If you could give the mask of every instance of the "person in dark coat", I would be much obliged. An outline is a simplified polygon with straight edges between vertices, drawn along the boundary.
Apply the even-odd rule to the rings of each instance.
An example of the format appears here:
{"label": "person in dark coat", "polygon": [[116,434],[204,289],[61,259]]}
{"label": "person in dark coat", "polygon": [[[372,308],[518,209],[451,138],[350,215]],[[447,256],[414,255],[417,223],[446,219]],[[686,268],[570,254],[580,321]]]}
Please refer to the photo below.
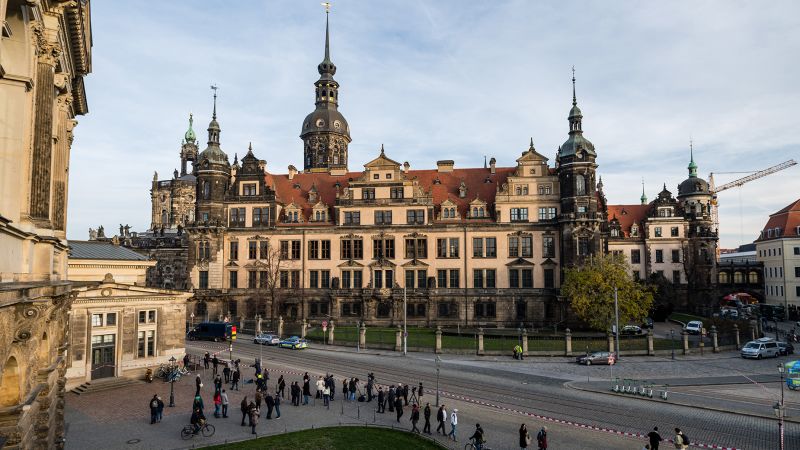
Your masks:
{"label": "person in dark coat", "polygon": [[186,355],[183,358],[183,365],[184,369],[188,370],[189,368],[190,361],[190,357],[188,354],[184,354]]}
{"label": "person in dark coat", "polygon": [[355,401],[356,399],[357,380],[355,378],[351,378],[348,383],[348,391],[350,396],[350,400]]}
{"label": "person in dark coat", "polygon": [[303,400],[303,405],[308,405],[309,401],[310,393],[310,382],[307,376],[307,374],[304,378],[304,382],[302,390]]}
{"label": "person in dark coat", "polygon": [[430,404],[426,402],[426,405],[424,409],[423,414],[425,422],[423,430],[426,434],[431,434],[431,426],[430,422],[431,412]]}
{"label": "person in dark coat", "polygon": [[412,428],[411,432],[414,433],[420,434],[420,432],[418,428],[417,429],[417,424],[419,420],[420,414],[419,407],[415,402],[412,407],[411,417],[410,419],[412,424]]}
{"label": "person in dark coat", "polygon": [[646,435],[649,439],[650,447],[651,450],[659,450],[660,443],[663,439],[660,434],[656,425],[653,430]]}
{"label": "person in dark coat", "polygon": [[204,369],[208,369],[211,358],[209,352],[206,352],[203,359],[204,363]]}
{"label": "person in dark coat", "polygon": [[419,385],[417,391],[418,398],[421,402],[421,399],[423,395],[423,386],[422,382],[419,382]]}
{"label": "person in dark coat", "polygon": [[162,420],[163,412],[165,404],[161,398],[162,397],[158,397],[158,401],[157,416],[156,420],[157,422],[161,422]]}
{"label": "person in dark coat", "polygon": [[437,420],[438,424],[437,429],[437,434],[441,429],[442,435],[447,435],[445,425],[447,418],[447,412],[443,403],[437,412]]}
{"label": "person in dark coat", "polygon": [[157,422],[158,406],[158,398],[157,394],[155,394],[149,403],[151,418],[151,424],[155,424]]}
{"label": "person in dark coat", "polygon": [[195,396],[201,395],[200,394],[200,390],[203,384],[199,372],[196,376],[195,382],[196,386],[196,391]]}
{"label": "person in dark coat", "polygon": [[389,389],[387,397],[388,397],[388,402],[389,410],[390,412],[394,412],[395,403],[396,397],[396,390],[394,385],[392,385]]}
{"label": "person in dark coat", "polygon": [[227,364],[223,369],[223,372],[224,382],[229,384],[231,375],[231,370],[229,366]]}
{"label": "person in dark coat", "polygon": [[395,407],[397,418],[397,422],[399,423],[401,418],[403,414],[403,401],[401,397],[397,397],[396,400]]}
{"label": "person in dark coat", "polygon": [[280,409],[281,399],[277,392],[276,393],[273,400],[274,400],[274,406],[276,414],[276,419],[280,419],[281,415]]}
{"label": "person in dark coat", "polygon": [[333,375],[329,375],[330,385],[330,400],[333,401],[334,399],[336,384]]}
{"label": "person in dark coat", "polygon": [[374,377],[373,373],[369,373],[368,375],[368,379],[366,387],[367,393],[367,402],[371,402],[374,397],[373,391],[374,387]]}
{"label": "person in dark coat", "polygon": [[233,373],[232,375],[231,390],[239,390],[239,383],[241,375],[241,371],[237,368]]}
{"label": "person in dark coat", "polygon": [[279,394],[281,398],[285,398],[285,381],[283,375],[280,375],[280,376],[277,383],[277,394]]}
{"label": "person in dark coat", "polygon": [[529,433],[525,424],[522,424],[519,430],[519,443],[520,449],[526,449],[531,442],[531,438]]}
{"label": "person in dark coat", "polygon": [[379,386],[377,396],[378,407],[377,412],[380,413],[384,413],[385,411],[385,392],[381,389],[383,388]]}
{"label": "person in dark coat", "polygon": [[546,450],[547,448],[547,427],[545,426],[544,425],[537,435],[537,442],[539,450]]}
{"label": "person in dark coat", "polygon": [[196,395],[193,401],[193,409],[198,408],[203,412],[204,410],[204,403],[201,396],[199,394],[197,395]]}
{"label": "person in dark coat", "polygon": [[290,390],[291,404],[294,406],[299,406],[299,401],[300,391],[299,386],[298,386],[296,381],[290,385]]}
{"label": "person in dark coat", "polygon": [[249,404],[247,398],[247,396],[245,396],[242,401],[240,405],[240,408],[242,413],[242,417],[241,426],[245,426],[245,419],[248,415],[249,409]]}
{"label": "person in dark coat", "polygon": [[343,395],[345,401],[349,400],[348,384],[348,380],[346,379],[344,379],[342,383],[342,387]]}
{"label": "person in dark coat", "polygon": [[402,394],[404,399],[404,403],[407,407],[409,404],[408,400],[409,392],[409,385],[407,384],[403,386],[403,390]]}
{"label": "person in dark coat", "polygon": [[267,412],[266,419],[271,420],[272,418],[272,413],[274,406],[274,399],[270,394],[265,392],[264,399],[267,408]]}
{"label": "person in dark coat", "polygon": [[472,436],[469,437],[469,439],[474,439],[474,444],[477,450],[482,450],[484,441],[484,432],[480,424],[476,424],[476,429]]}
{"label": "person in dark coat", "polygon": [[220,393],[222,389],[222,384],[223,382],[221,376],[217,374],[214,380],[215,394]]}

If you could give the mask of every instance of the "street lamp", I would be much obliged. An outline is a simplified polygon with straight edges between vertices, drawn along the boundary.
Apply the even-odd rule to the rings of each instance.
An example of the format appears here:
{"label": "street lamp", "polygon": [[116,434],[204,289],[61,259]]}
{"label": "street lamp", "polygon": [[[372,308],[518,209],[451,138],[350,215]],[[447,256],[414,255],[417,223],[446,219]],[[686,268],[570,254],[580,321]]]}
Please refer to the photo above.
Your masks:
{"label": "street lamp", "polygon": [[619,337],[620,339],[619,320],[618,295],[618,289],[615,285],[614,290],[614,294],[615,316],[615,327],[616,333],[614,341],[615,343],[615,347],[616,353],[615,358],[617,362],[620,360]]}
{"label": "street lamp", "polygon": [[781,393],[781,397],[780,402],[775,404],[774,407],[775,413],[779,420],[780,450],[785,450],[784,429],[784,397],[783,380],[784,368],[783,364],[778,364],[778,370],[780,375]]}
{"label": "street lamp", "polygon": [[175,407],[174,398],[174,384],[175,378],[174,376],[176,359],[173,355],[169,360],[171,368],[170,375],[170,390],[169,407]]}
{"label": "street lamp", "polygon": [[435,358],[436,368],[436,406],[439,407],[439,394],[440,396],[439,387],[439,382],[440,366],[441,358],[437,354]]}
{"label": "street lamp", "polygon": [[671,357],[673,361],[675,358],[675,342],[674,338],[675,336],[674,329],[671,329],[670,332],[672,348],[671,353]]}

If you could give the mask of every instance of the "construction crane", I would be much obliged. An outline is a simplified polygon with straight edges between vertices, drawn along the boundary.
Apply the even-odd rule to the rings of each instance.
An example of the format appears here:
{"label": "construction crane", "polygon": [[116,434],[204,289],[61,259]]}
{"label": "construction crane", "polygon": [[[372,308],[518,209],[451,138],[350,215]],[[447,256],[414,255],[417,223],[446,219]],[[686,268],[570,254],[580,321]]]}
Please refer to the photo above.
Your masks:
{"label": "construction crane", "polygon": [[749,173],[749,175],[716,187],[714,181],[714,173],[709,173],[709,187],[712,194],[712,210],[711,212],[714,225],[714,231],[718,232],[719,227],[718,204],[717,194],[734,187],[740,187],[746,183],[778,172],[798,164],[795,160],[791,159],[763,170],[754,172],[718,172],[718,174],[723,173]]}

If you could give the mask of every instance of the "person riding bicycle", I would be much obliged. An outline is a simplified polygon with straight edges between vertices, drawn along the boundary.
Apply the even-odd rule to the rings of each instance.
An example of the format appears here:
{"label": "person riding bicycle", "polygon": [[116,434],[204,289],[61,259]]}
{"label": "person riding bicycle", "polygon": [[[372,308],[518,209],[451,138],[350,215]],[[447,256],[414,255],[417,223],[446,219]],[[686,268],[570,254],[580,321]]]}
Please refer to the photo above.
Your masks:
{"label": "person riding bicycle", "polygon": [[191,423],[193,426],[193,434],[197,434],[199,432],[206,422],[206,419],[201,409],[199,408],[195,408],[192,414],[191,419]]}
{"label": "person riding bicycle", "polygon": [[484,442],[485,444],[484,437],[484,431],[480,425],[480,424],[476,423],[476,429],[472,436],[468,439],[474,440],[474,445],[477,450],[482,450]]}

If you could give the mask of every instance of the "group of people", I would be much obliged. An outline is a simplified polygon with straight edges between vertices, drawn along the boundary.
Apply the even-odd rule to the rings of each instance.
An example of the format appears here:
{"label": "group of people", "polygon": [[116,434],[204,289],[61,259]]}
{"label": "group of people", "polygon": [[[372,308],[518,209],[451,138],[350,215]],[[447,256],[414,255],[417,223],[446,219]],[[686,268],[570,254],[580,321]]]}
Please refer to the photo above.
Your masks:
{"label": "group of people", "polygon": [[[644,446],[643,450],[658,450],[661,442],[664,440],[661,436],[659,432],[658,426],[655,426],[647,435],[649,443]],[[688,436],[679,428],[674,428],[675,434],[673,441],[674,447],[678,449],[688,449],[690,442]]]}

